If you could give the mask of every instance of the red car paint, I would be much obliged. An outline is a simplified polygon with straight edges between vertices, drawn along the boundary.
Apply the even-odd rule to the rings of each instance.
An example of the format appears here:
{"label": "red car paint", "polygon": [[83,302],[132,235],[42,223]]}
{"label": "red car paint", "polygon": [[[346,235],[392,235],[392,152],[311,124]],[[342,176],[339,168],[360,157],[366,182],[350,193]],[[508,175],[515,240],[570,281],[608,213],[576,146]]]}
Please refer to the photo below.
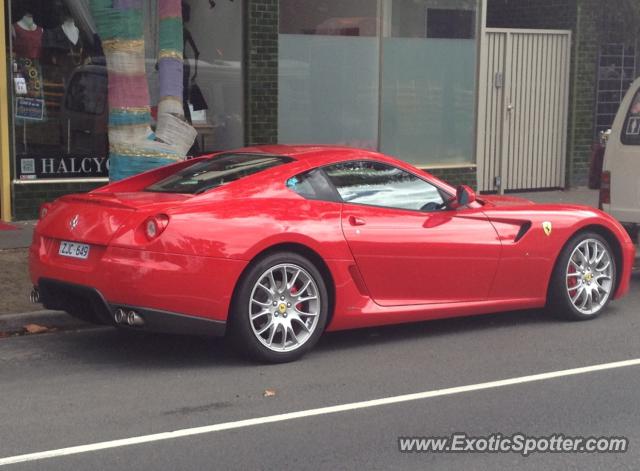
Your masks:
{"label": "red car paint", "polygon": [[[325,263],[334,300],[328,331],[545,306],[551,271],[562,248],[573,234],[592,225],[610,236],[620,255],[615,299],[628,292],[635,248],[626,232],[613,218],[593,208],[567,205],[539,205],[517,198],[479,196],[479,201],[459,210],[429,213],[305,199],[285,186],[288,179],[309,169],[342,161],[370,159],[394,165],[424,178],[452,196],[456,189],[425,172],[400,161],[372,152],[356,149],[321,146],[262,146],[239,151],[291,156],[295,160],[198,195],[148,193],[141,190],[193,162],[187,161],[158,169],[101,188],[87,194],[66,196],[49,205],[47,215],[37,224],[30,252],[30,274],[35,287],[43,277],[97,289],[108,303],[137,306],[226,322],[234,289],[248,264],[263,252],[286,243],[316,254]],[[57,255],[61,240],[92,244],[89,260],[74,260]],[[144,222],[160,213],[170,217],[165,232],[151,241],[145,234]],[[541,227],[546,220],[553,223],[553,231],[548,237]],[[73,229],[69,222],[78,214],[77,224]],[[531,228],[518,238],[524,224]]]}

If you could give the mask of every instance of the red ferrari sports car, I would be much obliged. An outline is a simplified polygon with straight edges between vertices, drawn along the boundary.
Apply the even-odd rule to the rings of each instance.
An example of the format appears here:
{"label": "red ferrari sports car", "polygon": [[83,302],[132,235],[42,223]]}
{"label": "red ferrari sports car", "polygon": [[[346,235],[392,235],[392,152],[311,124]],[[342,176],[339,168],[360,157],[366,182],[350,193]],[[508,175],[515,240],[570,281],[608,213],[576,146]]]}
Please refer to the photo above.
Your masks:
{"label": "red ferrari sports car", "polygon": [[322,332],[545,306],[572,319],[590,319],[600,314],[609,301],[628,292],[635,247],[624,229],[611,217],[593,208],[567,205],[537,205],[517,197],[477,196],[466,186],[455,188],[421,170],[381,154],[358,149],[320,146],[264,146],[207,156],[160,168],[83,194],[69,195],[43,206],[30,251],[30,268],[34,301],[91,321],[127,328],[176,333],[224,335],[227,331],[244,351],[263,361],[280,362],[296,359],[313,347]]}

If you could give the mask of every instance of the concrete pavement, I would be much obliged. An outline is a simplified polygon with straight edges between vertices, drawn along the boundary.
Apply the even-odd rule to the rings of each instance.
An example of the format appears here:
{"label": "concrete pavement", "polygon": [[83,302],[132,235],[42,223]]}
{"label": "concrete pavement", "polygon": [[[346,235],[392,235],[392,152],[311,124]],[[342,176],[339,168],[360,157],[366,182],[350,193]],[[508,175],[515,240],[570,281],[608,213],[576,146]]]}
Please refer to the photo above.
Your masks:
{"label": "concrete pavement", "polygon": [[17,222],[10,224],[16,227],[16,230],[0,230],[0,250],[25,248],[30,247],[33,231],[36,221],[26,221],[22,222]]}

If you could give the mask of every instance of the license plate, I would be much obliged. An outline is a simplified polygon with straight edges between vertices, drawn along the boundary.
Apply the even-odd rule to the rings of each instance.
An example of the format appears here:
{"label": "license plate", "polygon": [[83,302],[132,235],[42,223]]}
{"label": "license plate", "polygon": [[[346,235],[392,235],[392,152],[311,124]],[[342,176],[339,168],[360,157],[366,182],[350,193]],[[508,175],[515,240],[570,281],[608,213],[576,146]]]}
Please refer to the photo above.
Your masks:
{"label": "license plate", "polygon": [[90,249],[90,245],[71,242],[65,241],[61,241],[59,251],[59,255],[67,257],[75,258],[80,259],[87,259],[89,255]]}

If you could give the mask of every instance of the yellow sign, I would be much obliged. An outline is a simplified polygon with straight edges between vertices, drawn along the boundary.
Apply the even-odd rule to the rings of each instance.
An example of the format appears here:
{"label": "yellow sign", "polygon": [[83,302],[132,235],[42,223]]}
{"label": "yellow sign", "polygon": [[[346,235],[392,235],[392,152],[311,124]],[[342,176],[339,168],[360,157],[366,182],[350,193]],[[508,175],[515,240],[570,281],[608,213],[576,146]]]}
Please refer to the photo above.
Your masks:
{"label": "yellow sign", "polygon": [[548,221],[546,221],[542,223],[542,225],[544,232],[549,237],[552,231],[552,223]]}

